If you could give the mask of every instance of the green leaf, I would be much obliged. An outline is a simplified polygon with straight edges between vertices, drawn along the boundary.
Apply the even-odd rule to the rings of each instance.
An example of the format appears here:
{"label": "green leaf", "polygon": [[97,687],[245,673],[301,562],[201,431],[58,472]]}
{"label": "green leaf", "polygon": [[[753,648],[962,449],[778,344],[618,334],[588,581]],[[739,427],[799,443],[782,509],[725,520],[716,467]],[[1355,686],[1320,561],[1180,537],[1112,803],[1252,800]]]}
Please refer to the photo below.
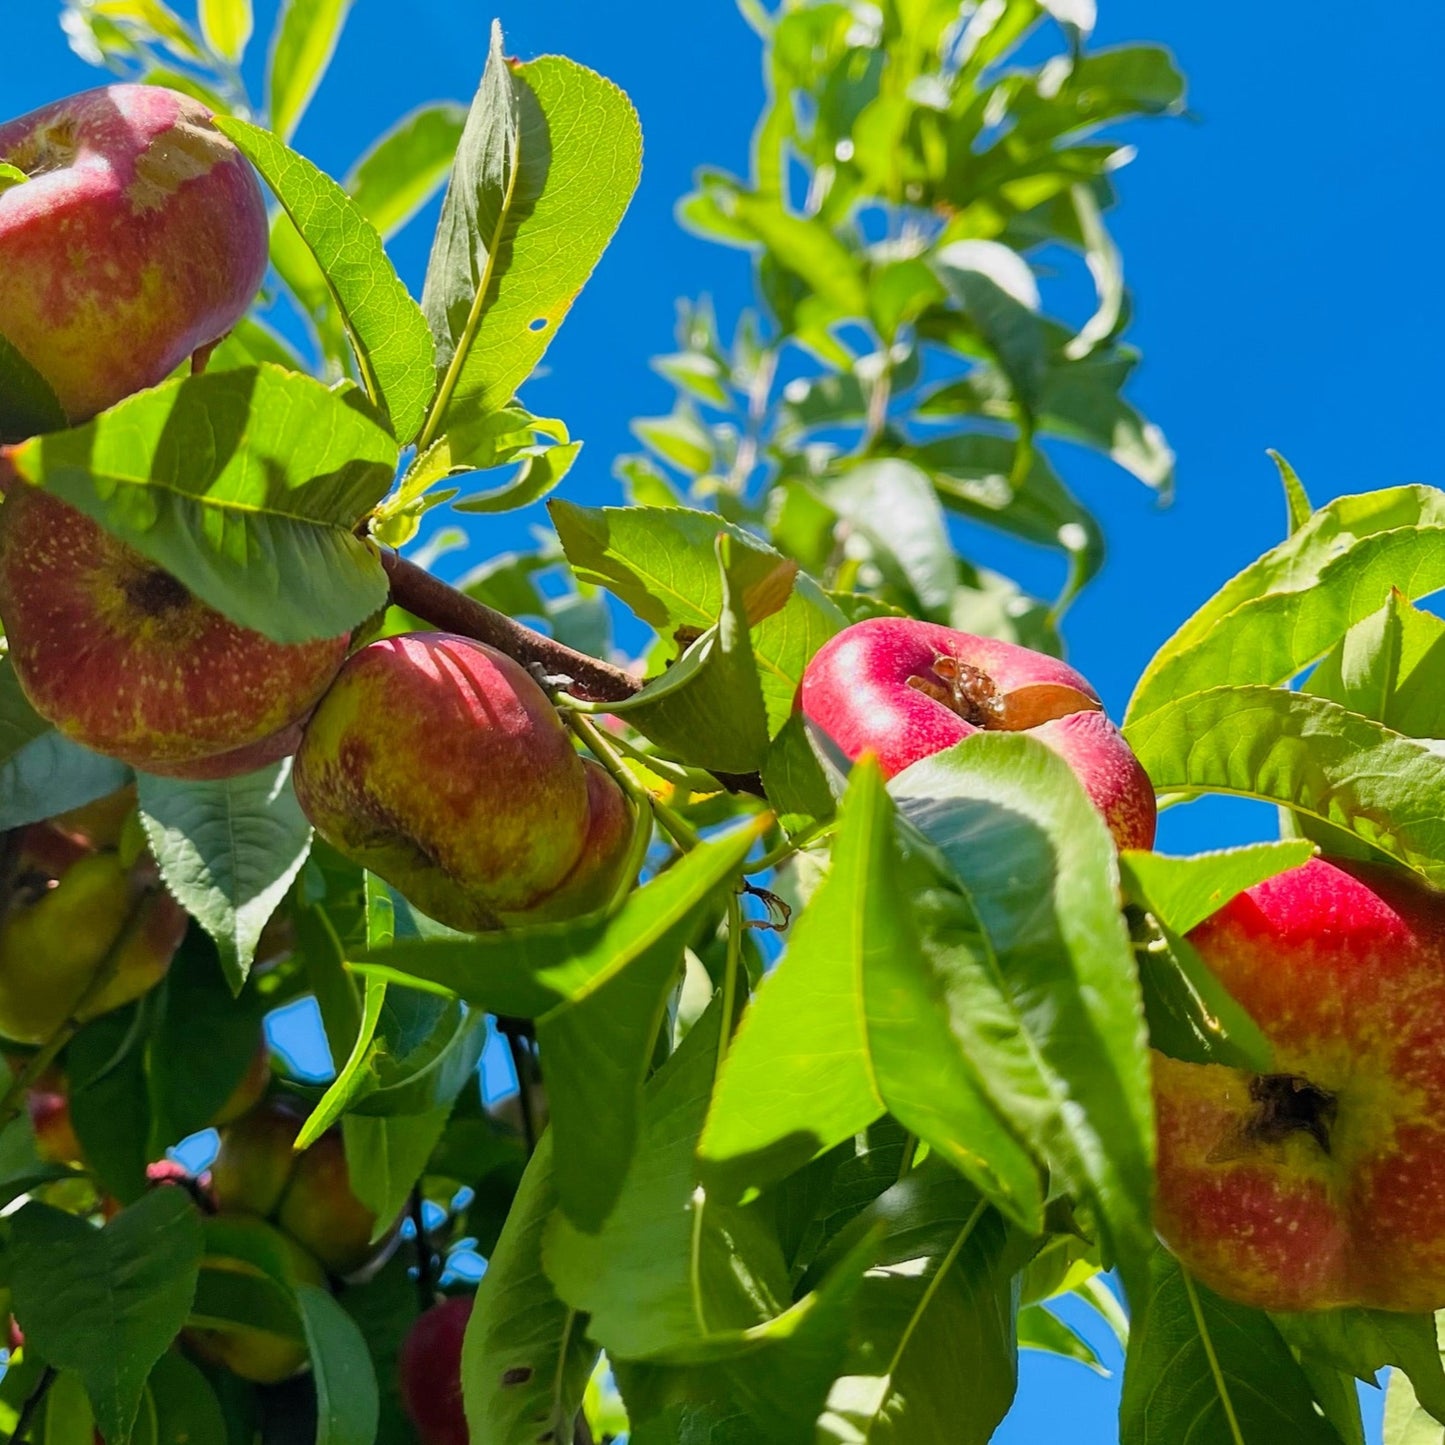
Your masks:
{"label": "green leaf", "polygon": [[1020,461],[1019,439],[969,431],[935,439],[904,453],[929,474],[945,508],[1042,546],[1064,551],[1073,563],[1068,596],[1095,576],[1104,559],[1104,539],[1096,520],[1066,488],[1041,450],[1030,448],[1027,454],[1028,469],[1021,482],[1013,475]]}
{"label": "green leaf", "polygon": [[925,617],[944,621],[957,584],[958,570],[943,511],[931,481],[919,467],[898,458],[883,458],[850,467],[841,477],[827,481],[818,490],[826,503],[894,559]]}
{"label": "green leaf", "polygon": [[898,774],[889,786],[901,812],[938,853],[961,884],[987,945],[983,953],[965,933],[959,948],[954,910],[943,911],[938,939],[952,1027],[1001,1113],[1071,1187],[1092,1198],[1130,1288],[1138,1288],[1140,1261],[1152,1246],[1152,1109],[1141,997],[1128,937],[1117,906],[1118,872],[1113,839],[1067,762],[1034,739],[1019,733],[983,732]]}
{"label": "green leaf", "polygon": [[49,728],[0,764],[0,829],[9,829],[42,820],[116,791],[132,779],[131,769],[118,761],[87,749]]}
{"label": "green leaf", "polygon": [[376,230],[359,206],[328,176],[265,130],[235,118],[217,117],[216,124],[256,166],[274,192],[323,273],[357,357],[365,388],[373,403],[388,416],[395,436],[405,445],[418,433],[434,391],[434,351],[426,320],[394,270]]}
{"label": "green leaf", "polygon": [[837,1239],[834,1250],[877,1222],[885,1236],[855,1302],[853,1340],[848,1364],[831,1391],[818,1438],[830,1441],[906,1445],[925,1440],[985,1445],[1010,1406],[1016,1386],[1015,1301],[1011,1279],[1024,1256],[996,1213],[939,1158],[929,1157],[886,1192]]}
{"label": "green leaf", "polygon": [[403,228],[447,178],[465,122],[466,107],[450,102],[436,102],[417,108],[380,137],[358,161],[344,181],[344,189],[384,239]]}
{"label": "green leaf", "polygon": [[240,63],[253,30],[252,0],[199,0],[198,10],[201,33],[207,46],[235,65]]}
{"label": "green leaf", "polygon": [[1278,451],[1270,450],[1269,454],[1277,466],[1285,495],[1288,518],[1288,529],[1291,534],[1308,522],[1314,510],[1302,482],[1289,462]]}
{"label": "green leaf", "polygon": [[975,326],[1009,380],[1014,396],[1030,417],[1041,410],[1047,366],[1046,337],[1038,315],[1039,299],[1037,283],[1027,262],[1018,253],[995,241],[966,240],[950,243],[936,253],[933,264],[945,286]]}
{"label": "green leaf", "polygon": [[13,443],[42,433],[63,430],[69,421],[54,391],[48,382],[4,336],[0,333],[0,444]]}
{"label": "green leaf", "polygon": [[1341,1445],[1336,1432],[1315,1411],[1311,1388],[1283,1338],[1265,1314],[1226,1301],[1193,1280],[1161,1249],[1153,1256],[1149,1297],[1138,1301],[1126,1359],[1120,1419],[1120,1445],[1177,1445],[1186,1438],[1193,1445],[1241,1445],[1245,1442],[1276,1440],[1296,1445]]}
{"label": "green leaf", "polygon": [[296,1297],[304,1327],[317,1396],[317,1422],[316,1445],[375,1445],[378,1413],[378,1387],[366,1344],[357,1325],[327,1291],[310,1284],[297,1286]]}
{"label": "green leaf", "polygon": [[806,722],[801,714],[796,714],[787,721],[772,740],[760,768],[764,789],[782,827],[791,835],[830,819],[835,811],[835,802],[827,778],[808,740]]}
{"label": "green leaf", "polygon": [[1106,1378],[1111,1374],[1092,1346],[1070,1326],[1043,1304],[1035,1303],[1021,1308],[1018,1315],[1017,1336],[1019,1347],[1056,1355],[1080,1363],[1095,1373]]}
{"label": "green leaf", "polygon": [[1445,1428],[1419,1404],[1408,1376],[1402,1369],[1391,1369],[1386,1395],[1383,1436],[1383,1445],[1445,1445]]}
{"label": "green leaf", "polygon": [[13,666],[7,657],[0,657],[0,762],[9,762],[31,742],[48,731],[50,724],[36,713],[23,692]]}
{"label": "green leaf", "polygon": [[539,446],[523,457],[521,466],[515,477],[505,485],[487,492],[471,495],[452,502],[453,510],[466,514],[489,514],[518,509],[540,501],[553,491],[565,477],[577,459],[583,444],[579,441],[555,445]]}
{"label": "green leaf", "polygon": [[466,459],[466,432],[509,401],[537,364],[619,224],[640,176],[641,138],[636,114],[625,95],[610,82],[570,60],[553,56],[511,66],[503,56],[500,28],[495,26],[487,66],[458,149],[427,274],[422,303],[436,340],[441,386],[421,438],[422,447],[449,433],[457,461]]}
{"label": "green leaf", "polygon": [[476,1295],[463,1346],[462,1384],[467,1416],[473,1435],[497,1445],[531,1445],[546,1434],[561,1443],[570,1440],[583,1393],[599,1354],[596,1346],[588,1342],[585,1318],[560,1301],[542,1266],[543,1232],[557,1205],[552,1171],[553,1139],[550,1131],[538,1142]]}
{"label": "green leaf", "polygon": [[148,1395],[156,1417],[155,1438],[158,1445],[198,1445],[202,1442],[215,1442],[220,1445],[227,1439],[227,1427],[217,1395],[203,1373],[179,1352],[167,1351],[155,1364],[148,1381]]}
{"label": "green leaf", "polygon": [[290,758],[255,772],[219,781],[195,782],[141,775],[139,782],[140,820],[167,887],[216,942],[223,968],[237,992],[248,975],[261,932],[305,862],[311,843],[311,826],[300,809],[290,782]]}
{"label": "green leaf", "polygon": [[27,443],[12,455],[20,474],[73,505],[181,580],[196,595],[237,622],[281,642],[300,642],[343,634],[382,606],[388,588],[380,563],[352,530],[392,482],[397,445],[354,388],[331,389],[308,377],[265,365],[257,368],[189,377],[137,394],[80,428]]}
{"label": "green leaf", "polygon": [[1172,931],[1184,935],[1246,889],[1305,862],[1316,851],[1307,841],[1293,840],[1218,850],[1182,858],[1137,850],[1125,850],[1120,858],[1128,891],[1147,904],[1158,919]]}
{"label": "green leaf", "polygon": [[753,1002],[721,1071],[698,1156],[705,1181],[725,1197],[774,1180],[867,1126],[886,1108],[1013,1214],[1037,1226],[1043,1219],[1039,1169],[984,1093],[974,1067],[953,1041],[912,919],[919,902],[905,877],[893,835],[893,810],[876,766],[867,762],[854,769],[834,845],[832,869],[793,928],[788,950]]}
{"label": "green leaf", "polygon": [[699,1184],[693,1155],[704,1119],[716,1066],[722,1009],[714,1003],[648,1083],[642,1130],[618,1203],[597,1234],[585,1234],[560,1213],[554,1214],[544,1240],[544,1264],[561,1297],[590,1316],[588,1333],[616,1359],[665,1359],[680,1351],[695,1359],[698,1348],[719,1339],[734,1345],[736,1334],[780,1314],[789,1298],[786,1266],[763,1211],[716,1201]]}
{"label": "green leaf", "polygon": [[[667,754],[690,766],[740,774],[758,770],[770,750],[769,723],[751,644],[747,583],[757,575],[757,553],[735,546],[731,537],[721,532],[714,541],[722,588],[722,603],[718,621],[690,646],[682,658],[633,697],[611,708]],[[796,568],[780,561],[774,569],[779,583],[765,603],[774,613],[785,604]]]}
{"label": "green leaf", "polygon": [[765,605],[783,581],[782,556],[749,533],[713,514],[679,508],[583,508],[556,500],[548,507],[570,564],[580,580],[606,587],[663,635],[682,628],[706,631],[720,615],[724,599],[714,548],[717,535],[724,532],[733,541],[735,563],[747,556],[763,605],[754,610],[744,589],[744,606],[750,619],[762,615],[751,630],[752,649],[767,710],[769,731],[774,734],[788,721],[807,660],[844,624],[844,615],[809,576],[787,574],[792,589],[780,611]]}
{"label": "green leaf", "polygon": [[147,1157],[158,1159],[171,1144],[209,1126],[253,1066],[264,1038],[262,1024],[266,1004],[254,988],[235,998],[223,974],[214,945],[202,933],[190,931],[169,968],[159,999],[161,1006],[145,1043],[145,1067],[153,1130]]}
{"label": "green leaf", "polygon": [[27,173],[16,166],[7,162],[0,161],[0,194],[16,185],[24,183],[30,179]]}
{"label": "green leaf", "polygon": [[102,1433],[112,1439],[127,1439],[149,1372],[185,1323],[195,1291],[203,1244],[200,1216],[185,1190],[165,1189],[150,1192],[98,1230],[84,1220],[32,1200],[12,1220],[11,1284],[16,1317],[35,1351],[55,1368],[76,1370],[83,1378]]}
{"label": "green leaf", "polygon": [[329,64],[350,9],[351,0],[285,0],[274,31],[268,71],[267,102],[271,128],[284,139],[290,140]]}
{"label": "green leaf", "polygon": [[392,1229],[444,1132],[452,1109],[451,1099],[425,1113],[374,1117],[353,1112],[342,1120],[351,1191],[376,1215],[375,1237],[384,1236]]}
{"label": "green leaf", "polygon": [[1228,684],[1276,684],[1288,680],[1325,653],[1350,627],[1381,608],[1393,587],[1418,598],[1445,585],[1445,493],[1424,487],[1404,487],[1340,498],[1319,509],[1291,536],[1232,579],[1161,647],[1143,674],[1127,711],[1131,721],[1190,693]]}
{"label": "green leaf", "polygon": [[656,1034],[669,988],[703,903],[736,874],[761,829],[754,821],[708,840],[655,880],[630,895],[616,916],[469,938],[403,941],[365,954],[353,966],[410,984],[437,985],[495,1013],[536,1019],[551,1105],[553,1131],[560,1143],[556,1177],[558,1193],[570,1215],[594,1230],[611,1206],[632,1157],[651,1042]]}
{"label": "green leaf", "polygon": [[1431,743],[1409,739],[1325,699],[1268,687],[1222,687],[1180,698],[1139,718],[1125,733],[1155,785],[1160,791],[1219,792],[1279,803],[1347,831],[1438,885],[1445,884],[1445,758]]}
{"label": "green leaf", "polygon": [[125,1203],[140,1199],[147,1189],[146,1167],[152,1156],[148,1148],[152,1129],[149,1094],[145,1072],[144,1033],[137,1026],[137,1008],[109,1013],[83,1027],[66,1049],[66,1070],[70,1087],[70,1115],[89,1167],[105,1191]]}
{"label": "green leaf", "polygon": [[1417,1401],[1439,1421],[1445,1421],[1445,1374],[1438,1346],[1435,1318],[1429,1314],[1413,1315],[1362,1309],[1339,1309],[1306,1314],[1275,1314],[1270,1317],[1285,1339],[1298,1353],[1322,1362],[1368,1384],[1377,1385],[1377,1372],[1389,1364],[1408,1377]]}
{"label": "green leaf", "polygon": [[715,1433],[709,1438],[745,1441],[764,1438],[779,1445],[813,1445],[830,1386],[843,1364],[855,1301],[878,1240],[869,1234],[832,1270],[823,1284],[777,1317],[741,1332],[727,1343],[711,1345],[703,1358],[680,1366],[618,1361],[615,1366],[627,1408],[632,1440],[638,1445],[672,1445],[680,1439],[695,1439],[708,1427]]}

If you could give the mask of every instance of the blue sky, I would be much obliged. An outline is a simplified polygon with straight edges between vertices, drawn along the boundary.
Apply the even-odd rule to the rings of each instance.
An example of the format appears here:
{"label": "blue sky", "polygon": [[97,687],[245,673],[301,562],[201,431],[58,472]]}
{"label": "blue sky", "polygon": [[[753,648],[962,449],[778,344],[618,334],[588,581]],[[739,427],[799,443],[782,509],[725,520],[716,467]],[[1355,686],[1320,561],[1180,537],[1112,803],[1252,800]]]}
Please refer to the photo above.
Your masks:
{"label": "blue sky", "polygon": [[[1433,244],[1441,213],[1434,167],[1445,137],[1438,97],[1438,54],[1445,26],[1428,7],[1289,0],[1242,8],[1102,0],[1097,44],[1144,38],[1170,44],[1190,78],[1192,118],[1135,127],[1140,159],[1121,176],[1123,205],[1112,218],[1137,308],[1130,337],[1145,353],[1131,396],[1165,429],[1179,456],[1177,501],[1166,510],[1130,478],[1077,453],[1060,453],[1064,474],[1104,520],[1111,558],[1069,617],[1070,655],[1118,713],[1151,653],[1223,580],[1281,537],[1285,512],[1267,446],[1291,459],[1316,501],[1388,484],[1443,481],[1436,420],[1445,307]],[[726,320],[748,299],[747,261],[678,231],[671,210],[699,163],[745,170],[748,135],[762,98],[757,43],[728,0],[636,0],[624,7],[579,0],[495,0],[515,54],[561,50],[613,77],[634,97],[648,145],[643,185],[617,240],[548,355],[549,375],[528,389],[534,410],[563,417],[587,445],[566,493],[580,501],[612,500],[611,458],[630,447],[627,419],[667,409],[671,392],[647,367],[647,357],[670,348],[674,297],[709,290]],[[469,98],[481,66],[492,8],[472,0],[412,0],[406,5],[359,3],[329,79],[298,134],[296,145],[329,170],[341,172],[377,131],[426,98]],[[1028,1355],[1019,1407],[996,1438],[1007,1445],[1062,1439],[1081,1445],[1114,1440],[1117,1383]],[[52,0],[12,0],[2,12],[7,42],[0,54],[0,110],[8,116],[98,80],[65,50]],[[1160,845],[1180,852],[1271,835],[1273,814],[1241,804],[1208,801],[1166,816]],[[526,540],[527,517],[480,523],[465,564]],[[419,287],[430,231],[425,218],[400,237],[393,251],[407,281]],[[977,560],[1035,576],[1036,559],[1001,548]],[[257,0],[263,31],[275,0]]]}

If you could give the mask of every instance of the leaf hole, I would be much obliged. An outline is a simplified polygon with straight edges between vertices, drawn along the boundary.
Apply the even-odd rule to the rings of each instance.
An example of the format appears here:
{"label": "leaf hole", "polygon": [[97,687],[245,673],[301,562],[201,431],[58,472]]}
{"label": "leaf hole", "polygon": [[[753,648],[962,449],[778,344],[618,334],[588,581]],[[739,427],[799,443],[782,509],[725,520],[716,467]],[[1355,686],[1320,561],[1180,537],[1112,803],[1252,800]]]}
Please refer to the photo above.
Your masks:
{"label": "leaf hole", "polygon": [[536,317],[529,324],[529,330],[533,332],[539,332],[545,329],[549,323],[546,317]]}

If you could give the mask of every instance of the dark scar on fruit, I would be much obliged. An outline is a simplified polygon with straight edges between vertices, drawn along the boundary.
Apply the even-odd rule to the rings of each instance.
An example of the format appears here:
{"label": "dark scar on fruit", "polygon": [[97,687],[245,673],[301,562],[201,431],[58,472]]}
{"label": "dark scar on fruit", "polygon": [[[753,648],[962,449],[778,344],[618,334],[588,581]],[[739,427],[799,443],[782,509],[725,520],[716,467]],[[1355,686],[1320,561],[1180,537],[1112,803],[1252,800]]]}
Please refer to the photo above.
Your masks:
{"label": "dark scar on fruit", "polygon": [[1249,1117],[1209,1152],[1207,1163],[1220,1163],[1243,1157],[1255,1146],[1281,1144],[1295,1133],[1309,1134],[1327,1156],[1331,1151],[1330,1134],[1338,1113],[1337,1096],[1299,1075],[1287,1074],[1259,1074],[1250,1079],[1249,1094],[1254,1107]]}
{"label": "dark scar on fruit", "polygon": [[1004,712],[1004,703],[991,679],[980,669],[951,657],[941,655],[936,657],[932,667],[933,677],[909,676],[907,685],[929,696],[972,725],[984,728],[1001,726]]}

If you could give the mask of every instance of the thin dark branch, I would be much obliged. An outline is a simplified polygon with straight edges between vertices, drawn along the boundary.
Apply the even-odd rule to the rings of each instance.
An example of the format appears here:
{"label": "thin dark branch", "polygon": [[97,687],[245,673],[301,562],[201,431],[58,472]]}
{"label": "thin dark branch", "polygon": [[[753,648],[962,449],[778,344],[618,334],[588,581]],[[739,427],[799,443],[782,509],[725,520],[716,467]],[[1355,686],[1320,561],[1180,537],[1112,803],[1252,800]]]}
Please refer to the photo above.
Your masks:
{"label": "thin dark branch", "polygon": [[54,1367],[46,1365],[34,1389],[25,1401],[18,1418],[15,1429],[10,1438],[10,1445],[22,1445],[46,1395],[57,1378],[58,1372]]}
{"label": "thin dark branch", "polygon": [[415,1252],[417,1272],[416,1284],[419,1312],[424,1314],[435,1304],[432,1250],[424,1218],[424,1203],[419,1186],[410,1192],[409,1213],[415,1232]]}
{"label": "thin dark branch", "polygon": [[392,598],[396,604],[433,625],[484,642],[525,665],[539,664],[550,677],[567,679],[561,689],[586,700],[602,702],[627,700],[641,690],[641,681],[625,671],[570,648],[469,597],[391,550],[382,550],[382,561],[390,579]]}
{"label": "thin dark branch", "polygon": [[[630,673],[568,647],[471,598],[388,548],[381,551],[381,559],[389,579],[394,603],[432,626],[481,641],[528,667],[538,665],[566,693],[591,702],[619,702],[632,697],[642,689],[643,682]],[[764,797],[761,781],[756,774],[713,773],[724,790]]]}
{"label": "thin dark branch", "polygon": [[579,1411],[574,1428],[573,1445],[595,1445],[590,1425],[584,1411]]}
{"label": "thin dark branch", "polygon": [[526,1146],[529,1158],[535,1150],[537,1139],[536,1121],[533,1110],[532,1088],[534,1061],[529,1048],[520,1033],[509,1027],[509,1020],[499,1020],[498,1024],[507,1041],[518,1083],[520,1109]]}

